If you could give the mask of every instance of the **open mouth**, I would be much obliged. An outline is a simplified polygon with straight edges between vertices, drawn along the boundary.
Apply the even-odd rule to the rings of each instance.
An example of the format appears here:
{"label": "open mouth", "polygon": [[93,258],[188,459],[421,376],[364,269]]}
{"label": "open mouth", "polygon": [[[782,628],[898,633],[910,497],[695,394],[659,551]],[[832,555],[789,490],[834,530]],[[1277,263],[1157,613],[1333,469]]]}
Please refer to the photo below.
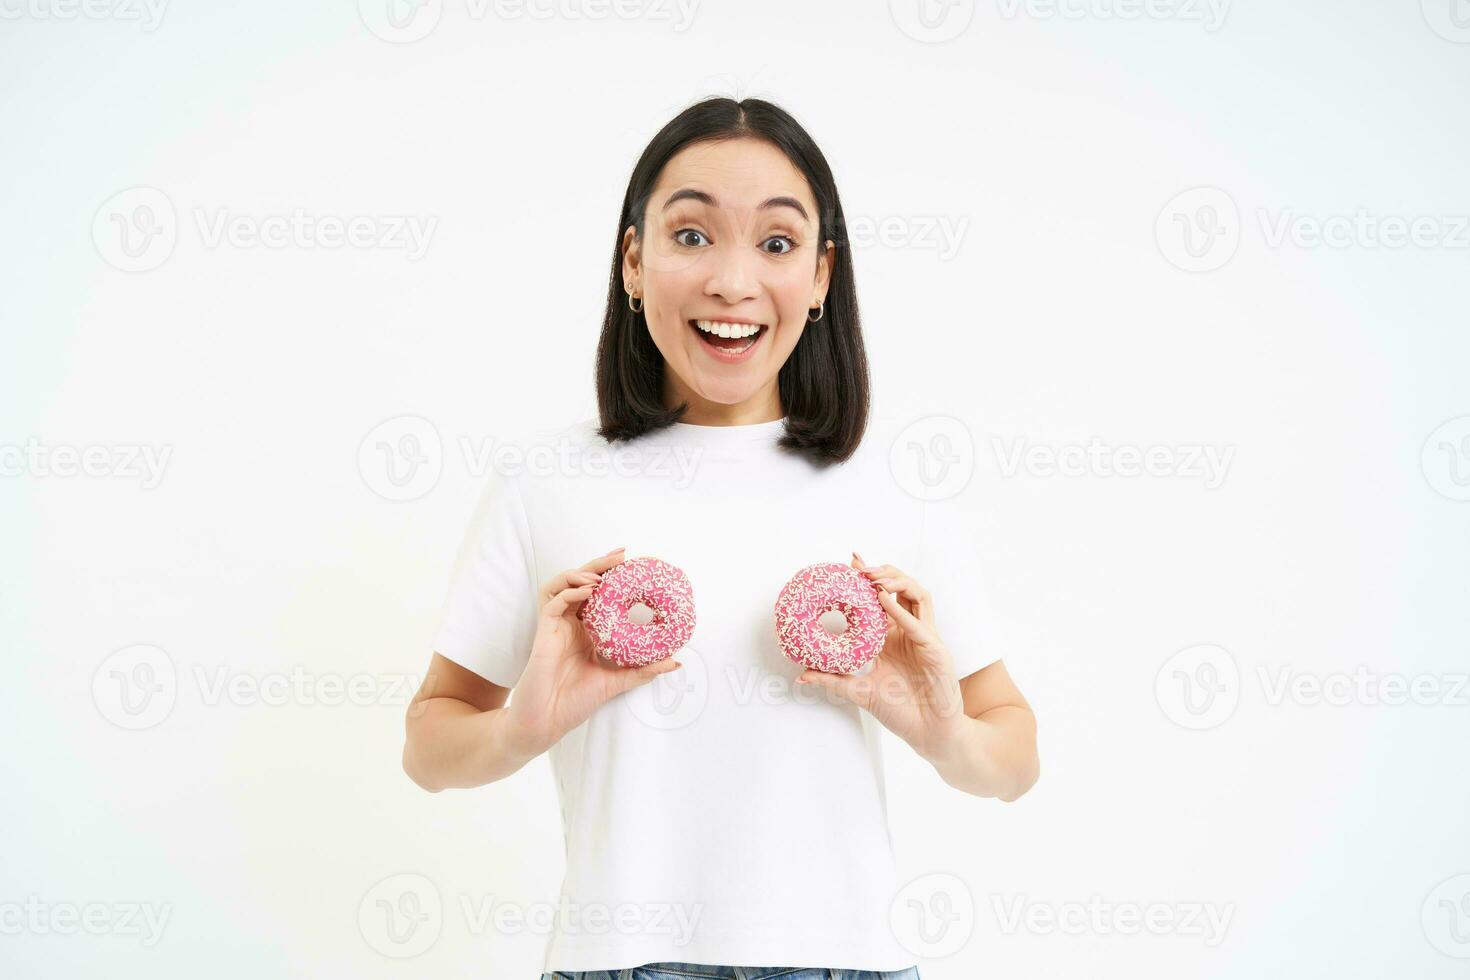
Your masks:
{"label": "open mouth", "polygon": [[688,325],[699,337],[704,348],[718,359],[729,362],[743,360],[755,349],[769,330],[769,326],[764,324],[759,325],[713,320],[696,319],[687,321]]}

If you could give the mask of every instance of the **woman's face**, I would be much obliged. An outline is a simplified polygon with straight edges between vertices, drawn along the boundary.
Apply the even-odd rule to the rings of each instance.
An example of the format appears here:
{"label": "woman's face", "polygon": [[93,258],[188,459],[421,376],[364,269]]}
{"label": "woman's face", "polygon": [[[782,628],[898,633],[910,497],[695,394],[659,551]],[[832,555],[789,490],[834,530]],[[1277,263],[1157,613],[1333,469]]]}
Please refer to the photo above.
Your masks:
{"label": "woman's face", "polygon": [[667,162],[646,206],[642,241],[635,240],[632,227],[626,229],[623,242],[625,288],[643,299],[643,314],[653,340],[666,361],[665,394],[670,407],[688,400],[692,416],[727,417],[717,406],[744,406],[760,414],[779,407],[777,375],[807,325],[807,313],[825,300],[834,250],[831,240],[819,244],[817,205],[804,177],[777,148],[757,139],[733,139],[687,146]]}

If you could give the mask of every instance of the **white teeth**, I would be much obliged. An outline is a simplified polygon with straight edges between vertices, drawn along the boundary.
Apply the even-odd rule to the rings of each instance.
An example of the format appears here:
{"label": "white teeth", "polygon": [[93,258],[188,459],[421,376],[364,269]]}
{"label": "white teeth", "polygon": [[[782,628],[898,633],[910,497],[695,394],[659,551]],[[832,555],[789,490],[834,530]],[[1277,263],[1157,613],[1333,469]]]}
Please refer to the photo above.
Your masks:
{"label": "white teeth", "polygon": [[695,325],[701,330],[725,338],[740,338],[753,336],[761,330],[760,325],[748,324],[739,324],[709,320],[694,320]]}

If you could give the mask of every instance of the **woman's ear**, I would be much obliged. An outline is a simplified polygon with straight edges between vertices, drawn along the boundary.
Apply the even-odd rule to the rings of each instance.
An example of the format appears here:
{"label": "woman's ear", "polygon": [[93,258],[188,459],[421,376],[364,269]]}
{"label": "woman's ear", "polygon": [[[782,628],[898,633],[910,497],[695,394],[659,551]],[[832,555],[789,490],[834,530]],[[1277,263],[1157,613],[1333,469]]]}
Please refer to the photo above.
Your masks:
{"label": "woman's ear", "polygon": [[823,303],[829,286],[831,273],[835,263],[835,246],[832,240],[828,239],[823,250],[819,253],[814,284],[814,294],[813,305]]}
{"label": "woman's ear", "polygon": [[638,240],[635,227],[631,225],[624,232],[621,246],[623,259],[622,275],[625,286],[625,292],[636,291],[641,267],[641,246]]}

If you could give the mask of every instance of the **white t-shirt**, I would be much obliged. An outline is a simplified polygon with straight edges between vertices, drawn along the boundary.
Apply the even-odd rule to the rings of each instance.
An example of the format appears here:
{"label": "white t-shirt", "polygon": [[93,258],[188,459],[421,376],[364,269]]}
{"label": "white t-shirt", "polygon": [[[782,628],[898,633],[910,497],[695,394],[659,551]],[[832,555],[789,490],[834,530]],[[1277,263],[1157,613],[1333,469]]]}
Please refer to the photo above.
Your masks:
{"label": "white t-shirt", "polygon": [[794,572],[819,561],[847,563],[855,549],[869,564],[894,564],[933,595],[937,627],[962,677],[1003,657],[1007,647],[989,607],[974,538],[955,498],[929,503],[906,491],[889,467],[892,426],[874,419],[854,457],[824,470],[776,445],[785,420],[738,426],[675,425],[624,443],[608,444],[590,420],[519,441],[523,457],[503,456],[495,465],[459,555],[434,641],[435,651],[501,686],[513,689],[528,659],[536,626],[539,584],[622,545],[628,557],[656,556],[686,571],[694,593],[697,625],[676,670],[604,704],[549,751],[562,811],[567,861],[561,898],[568,910],[600,908],[606,914],[582,927],[560,915],[548,944],[544,971],[615,970],[663,961],[732,965],[901,970],[915,963],[889,929],[889,909],[898,888],[888,828],[879,725],[867,712],[819,688],[793,685],[802,669],[779,652],[773,619],[776,596]]}

